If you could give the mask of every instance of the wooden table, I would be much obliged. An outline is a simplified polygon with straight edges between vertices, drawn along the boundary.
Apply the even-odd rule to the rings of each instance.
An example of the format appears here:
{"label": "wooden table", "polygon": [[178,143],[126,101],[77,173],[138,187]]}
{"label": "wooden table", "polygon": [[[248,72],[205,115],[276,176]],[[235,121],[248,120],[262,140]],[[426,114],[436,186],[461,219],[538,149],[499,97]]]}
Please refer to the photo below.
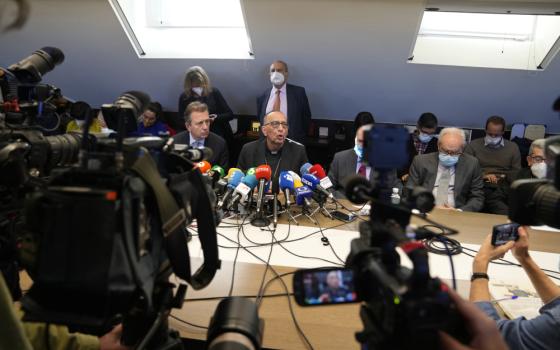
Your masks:
{"label": "wooden table", "polygon": [[[298,307],[292,297],[291,301],[296,318],[312,345],[317,349],[338,349],[357,348],[358,345],[354,337],[355,332],[363,329],[362,323],[359,317],[359,304],[319,307]],[[259,311],[259,316],[265,320],[263,346],[269,348],[294,349],[304,349],[305,345],[297,332],[290,314],[286,296],[265,298]],[[443,210],[436,210],[429,214],[429,218],[439,223],[460,230],[461,232],[453,237],[463,243],[480,244],[494,225],[508,222],[506,216]],[[233,295],[254,296],[258,292],[265,266],[259,264],[237,263],[236,268]],[[219,300],[206,301],[187,300],[182,309],[173,311],[173,315],[198,325],[207,326]],[[214,297],[226,297],[229,291],[233,267],[231,262],[223,262],[222,268],[208,287],[200,291],[188,290],[187,299]],[[531,250],[560,253],[560,233],[531,230]],[[184,338],[206,339],[206,330],[186,325],[174,319],[170,319],[170,325],[178,330]],[[322,228],[338,226],[341,222],[318,215],[317,218]],[[279,281],[275,281],[271,285],[266,294],[286,293]],[[458,291],[466,298],[470,285],[469,281],[458,281]],[[359,222],[355,221],[336,229],[357,230]],[[296,270],[291,267],[274,266],[279,274]],[[292,275],[283,278],[289,291],[292,292]],[[309,221],[302,219],[299,225],[312,226]],[[412,222],[419,225],[426,223],[415,217]],[[268,271],[266,279],[273,278],[273,274]],[[282,217],[278,223],[287,223],[286,218]],[[346,207],[350,207],[350,203],[345,202]]]}

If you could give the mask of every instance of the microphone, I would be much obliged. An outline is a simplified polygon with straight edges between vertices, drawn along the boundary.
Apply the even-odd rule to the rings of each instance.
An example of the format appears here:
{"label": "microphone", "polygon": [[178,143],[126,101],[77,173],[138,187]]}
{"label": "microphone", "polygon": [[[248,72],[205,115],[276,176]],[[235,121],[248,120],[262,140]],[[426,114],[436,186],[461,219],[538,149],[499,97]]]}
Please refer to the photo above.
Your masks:
{"label": "microphone", "polygon": [[[297,180],[298,181],[301,183],[301,177],[296,172],[292,171],[288,171],[288,172],[292,177],[294,181],[294,184]],[[302,185],[300,184],[301,185],[297,187],[299,187]]]}
{"label": "microphone", "polygon": [[[215,187],[218,182],[222,179],[225,173],[224,169],[220,166],[218,165],[214,165],[207,173],[206,175],[210,177],[212,180],[211,179],[212,185],[212,187]],[[225,185],[227,185],[227,182],[225,182]]]}
{"label": "microphone", "polygon": [[307,186],[303,185],[295,189],[296,199],[296,204],[302,206],[311,206],[311,201],[308,199],[312,197],[312,192]]}
{"label": "microphone", "polygon": [[228,171],[227,176],[225,176],[229,179],[233,173],[237,171],[241,171],[241,169],[237,168],[230,168]]}
{"label": "microphone", "polygon": [[249,168],[246,173],[246,175],[255,175],[256,169],[255,167],[251,167],[253,168]]}
{"label": "microphone", "polygon": [[237,187],[235,188],[233,197],[228,206],[228,208],[234,207],[239,201],[244,201],[257,185],[258,181],[255,175],[246,175],[241,181]]}
{"label": "microphone", "polygon": [[206,147],[200,148],[201,149],[196,148],[192,148],[188,145],[179,144],[175,144],[174,147],[175,151],[179,152],[189,160],[194,162],[198,162],[209,159],[213,156],[213,152],[210,148]]}
{"label": "microphone", "polygon": [[206,174],[211,168],[211,164],[207,161],[206,160],[196,163],[195,167],[197,167],[199,171],[203,174]]}
{"label": "microphone", "polygon": [[222,198],[218,203],[217,205],[217,209],[221,209],[226,201],[228,200],[237,186],[241,181],[243,177],[243,172],[239,170],[235,170],[229,178],[226,192]]}
{"label": "microphone", "polygon": [[373,186],[367,179],[361,176],[357,175],[351,175],[346,180],[345,193],[347,198],[352,202],[356,204],[364,204],[372,199]]}
{"label": "microphone", "polygon": [[300,168],[300,173],[302,176],[308,173],[309,173],[309,169],[313,166],[309,163],[304,163]]}
{"label": "microphone", "polygon": [[302,183],[309,187],[310,189],[315,191],[315,190],[323,194],[329,198],[329,199],[333,199],[334,197],[332,193],[331,193],[321,186],[321,182],[317,176],[313,175],[310,173],[303,175],[302,179]]}
{"label": "microphone", "polygon": [[[329,177],[327,176],[325,171],[323,167],[319,164],[315,164],[309,169],[309,173],[314,175],[320,180],[320,184],[323,189],[327,190],[333,187],[333,185]],[[330,198],[332,198],[332,193],[331,195],[329,190],[327,191],[330,195]]]}
{"label": "microphone", "polygon": [[258,195],[257,194],[256,212],[254,217],[251,221],[251,224],[258,227],[264,227],[269,225],[270,221],[264,214],[262,206],[263,206],[263,199],[264,195],[265,185],[270,180],[272,171],[270,166],[267,164],[261,165],[256,168],[255,175],[259,182]]}
{"label": "microphone", "polygon": [[286,207],[288,207],[291,205],[290,198],[290,193],[295,190],[294,183],[294,179],[292,175],[287,171],[284,171],[280,173],[279,180],[279,184],[280,190],[284,192]]}

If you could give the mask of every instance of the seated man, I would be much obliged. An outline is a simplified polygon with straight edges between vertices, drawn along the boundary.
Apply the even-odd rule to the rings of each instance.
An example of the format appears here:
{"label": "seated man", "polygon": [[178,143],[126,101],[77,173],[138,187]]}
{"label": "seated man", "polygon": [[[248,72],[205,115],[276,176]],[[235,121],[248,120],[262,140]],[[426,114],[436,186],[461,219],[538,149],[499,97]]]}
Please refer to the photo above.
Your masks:
{"label": "seated man", "polygon": [[[530,256],[528,233],[524,226],[518,229],[519,238],[516,242],[512,241],[500,246],[492,246],[491,241],[491,234],[486,238],[473,262],[473,274],[471,279],[470,298],[478,307],[490,317],[497,321],[497,326],[510,349],[560,349],[560,289],[541,269]],[[507,320],[500,317],[491,302],[492,298],[489,289],[489,278],[487,274],[489,262],[502,256],[510,249],[529,277],[544,305],[540,310],[540,315],[533,319],[517,318],[513,320]]]}
{"label": "seated man", "polygon": [[344,194],[345,179],[352,175],[357,174],[365,177],[373,182],[374,178],[371,174],[371,167],[363,161],[363,157],[364,151],[363,147],[364,141],[364,134],[371,129],[374,124],[374,119],[372,115],[366,112],[360,112],[356,117],[354,123],[356,132],[354,148],[338,152],[334,156],[333,160],[329,168],[328,176],[331,180],[336,191],[336,196],[340,198],[344,198]]}
{"label": "seated man", "polygon": [[439,135],[438,147],[439,153],[433,153],[415,156],[411,166],[407,183],[407,187],[421,186],[432,191],[436,199],[436,206],[445,209],[455,209],[467,211],[481,211],[484,201],[483,185],[480,167],[477,159],[469,155],[463,153],[465,142],[465,136],[462,130],[457,128],[444,128]]}
{"label": "seated man", "polygon": [[138,130],[137,132],[139,136],[151,135],[152,136],[165,136],[169,135],[167,128],[164,123],[160,119],[161,109],[158,103],[151,102],[146,109],[142,115],[141,120],[138,125]]}
{"label": "seated man", "polygon": [[267,114],[264,118],[264,122],[261,127],[264,138],[244,144],[239,156],[237,167],[245,172],[250,168],[265,164],[271,165],[272,173],[271,179],[272,183],[272,190],[274,193],[278,192],[278,180],[280,172],[292,170],[298,174],[302,165],[308,162],[305,147],[301,144],[287,138],[288,130],[288,125],[286,116],[282,112],[274,111]]}
{"label": "seated man", "polygon": [[[485,129],[487,135],[483,138],[476,139],[470,142],[465,149],[465,153],[475,157],[478,159],[483,172],[484,190],[485,198],[488,198],[493,191],[495,191],[500,183],[506,183],[509,178],[521,168],[521,156],[518,146],[514,143],[504,139],[503,135],[505,131],[506,122],[501,116],[492,116],[487,119]],[[485,211],[490,211],[486,204]]]}
{"label": "seated man", "polygon": [[185,111],[185,125],[187,130],[179,133],[173,137],[176,143],[189,145],[194,148],[198,148],[209,147],[213,152],[213,156],[207,161],[213,165],[219,165],[224,168],[228,168],[228,160],[229,156],[225,141],[222,137],[210,132],[210,119],[207,104],[196,101],[189,104]]}
{"label": "seated man", "polygon": [[521,179],[541,179],[546,177],[545,148],[545,139],[537,139],[531,144],[527,158],[528,168],[523,168],[513,175],[512,179],[502,184],[486,198],[486,205],[489,212],[495,214],[508,215],[509,205],[510,182]]}
{"label": "seated man", "polygon": [[416,130],[410,135],[407,148],[409,155],[409,161],[406,167],[398,171],[399,178],[405,183],[408,178],[408,174],[411,163],[416,155],[437,152],[437,139],[436,135],[438,124],[438,119],[433,113],[424,113],[418,118]]}

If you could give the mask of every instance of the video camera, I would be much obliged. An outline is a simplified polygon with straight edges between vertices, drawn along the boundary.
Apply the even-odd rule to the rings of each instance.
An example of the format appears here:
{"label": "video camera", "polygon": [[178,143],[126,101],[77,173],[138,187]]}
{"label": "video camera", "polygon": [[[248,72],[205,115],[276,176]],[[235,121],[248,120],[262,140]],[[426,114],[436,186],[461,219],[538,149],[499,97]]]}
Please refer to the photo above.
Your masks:
{"label": "video camera", "polygon": [[548,225],[556,228],[560,228],[560,218],[558,214],[560,211],[560,135],[546,139],[545,146],[545,154],[547,170],[547,177],[544,179],[525,179],[514,181],[511,186],[511,190],[509,206],[509,217],[512,221],[522,225]]}
{"label": "video camera", "polygon": [[[345,280],[345,288],[351,292],[340,293],[333,291],[334,285],[328,286],[329,282],[312,284],[319,280],[305,275],[309,270],[298,271],[294,279],[294,292],[301,305],[306,303],[304,293],[324,294],[318,298],[308,298],[308,304],[322,304],[323,299],[332,304],[338,298],[340,302],[362,301],[360,315],[365,329],[355,335],[364,349],[426,349],[439,348],[438,331],[444,331],[463,341],[467,340],[461,317],[449,295],[447,286],[438,279],[430,277],[427,248],[419,240],[436,237],[435,233],[423,228],[412,231],[409,226],[413,208],[425,213],[434,208],[434,197],[432,193],[422,188],[407,189],[401,203],[392,203],[390,196],[397,169],[402,168],[408,159],[406,145],[409,135],[404,128],[389,126],[376,126],[369,131],[364,139],[365,159],[377,173],[375,185],[363,177],[356,176],[347,180],[346,197],[356,204],[371,202],[370,221],[360,223],[360,237],[351,241],[351,251],[346,261],[346,268],[339,279]],[[412,270],[402,266],[397,247],[403,250],[412,262]],[[328,277],[330,269],[323,269],[317,272]],[[340,272],[333,272],[331,278]]]}

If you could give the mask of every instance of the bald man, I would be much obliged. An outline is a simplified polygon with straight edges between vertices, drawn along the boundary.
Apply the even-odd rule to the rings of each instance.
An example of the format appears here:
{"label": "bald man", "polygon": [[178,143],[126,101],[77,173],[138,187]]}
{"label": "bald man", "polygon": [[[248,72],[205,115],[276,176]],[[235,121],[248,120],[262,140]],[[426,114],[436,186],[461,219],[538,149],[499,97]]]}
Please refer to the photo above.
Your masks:
{"label": "bald man", "polygon": [[415,157],[410,168],[407,186],[421,186],[432,191],[436,199],[436,208],[478,212],[483,208],[484,198],[482,174],[478,160],[474,157],[463,153],[465,145],[465,136],[463,130],[456,128],[445,128],[440,133],[438,144],[438,152],[434,153],[419,155]]}
{"label": "bald man", "polygon": [[277,193],[278,185],[278,177],[281,172],[291,170],[300,173],[300,167],[308,161],[305,149],[303,145],[297,142],[287,138],[289,128],[286,116],[281,112],[276,111],[270,113],[265,116],[261,128],[264,137],[258,140],[245,144],[242,149],[239,157],[237,167],[244,171],[252,167],[256,167],[263,164],[267,164],[271,166],[272,171],[273,191]]}
{"label": "bald man", "polygon": [[304,87],[287,84],[288,76],[288,66],[286,62],[280,60],[276,60],[269,66],[269,76],[272,87],[267,89],[257,100],[257,114],[262,125],[263,119],[265,115],[273,111],[280,111],[286,116],[289,126],[288,137],[300,143],[304,143],[311,118],[311,113],[307,96]]}

